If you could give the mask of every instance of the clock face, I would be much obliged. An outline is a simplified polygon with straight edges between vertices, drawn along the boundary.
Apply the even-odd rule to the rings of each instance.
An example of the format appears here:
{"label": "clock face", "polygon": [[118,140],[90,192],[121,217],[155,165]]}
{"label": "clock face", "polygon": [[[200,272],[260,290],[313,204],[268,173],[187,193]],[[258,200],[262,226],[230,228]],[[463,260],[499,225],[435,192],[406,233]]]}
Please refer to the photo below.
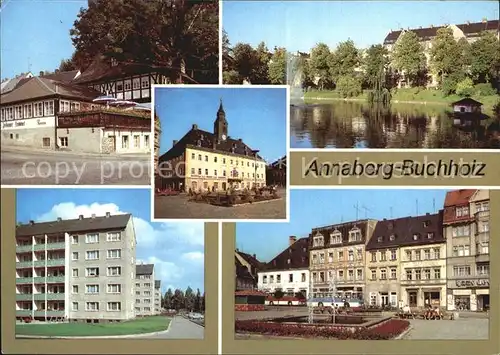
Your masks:
{"label": "clock face", "polygon": [[222,136],[222,140],[226,140],[226,135],[223,134]]}

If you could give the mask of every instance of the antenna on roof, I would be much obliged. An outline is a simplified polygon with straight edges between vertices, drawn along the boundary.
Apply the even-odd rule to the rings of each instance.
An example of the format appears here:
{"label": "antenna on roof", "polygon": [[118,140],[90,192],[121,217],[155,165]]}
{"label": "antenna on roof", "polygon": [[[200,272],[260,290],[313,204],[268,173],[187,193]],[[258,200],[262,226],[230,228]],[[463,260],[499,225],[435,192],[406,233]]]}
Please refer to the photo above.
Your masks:
{"label": "antenna on roof", "polygon": [[28,72],[31,72],[31,60],[29,56],[28,59]]}
{"label": "antenna on roof", "polygon": [[418,217],[419,213],[418,199],[416,199],[416,214]]}
{"label": "antenna on roof", "polygon": [[358,201],[354,207],[356,211],[356,220],[357,222],[358,218],[360,208],[357,206],[359,206],[359,202]]}
{"label": "antenna on roof", "polygon": [[390,216],[392,220],[393,217],[393,208],[391,205],[390,210]]}
{"label": "antenna on roof", "polygon": [[367,219],[367,214],[368,212],[372,212],[372,211],[363,205],[362,207],[361,205],[362,210],[363,208],[365,212],[365,219]]}
{"label": "antenna on roof", "polygon": [[433,212],[437,211],[436,210],[435,202],[435,198],[433,198]]}

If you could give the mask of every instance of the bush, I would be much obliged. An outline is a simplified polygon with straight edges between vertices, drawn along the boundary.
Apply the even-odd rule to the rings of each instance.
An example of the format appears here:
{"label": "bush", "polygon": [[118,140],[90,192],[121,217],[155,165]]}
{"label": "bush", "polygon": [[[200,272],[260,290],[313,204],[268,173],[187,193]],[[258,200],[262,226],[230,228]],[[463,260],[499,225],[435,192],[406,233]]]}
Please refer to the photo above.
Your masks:
{"label": "bush", "polygon": [[457,83],[456,89],[455,91],[457,95],[464,96],[471,96],[474,92],[474,87],[472,79],[468,78],[465,78],[465,79]]}
{"label": "bush", "polygon": [[490,84],[488,83],[482,83],[474,85],[474,93],[479,96],[489,96],[496,95],[497,93],[496,89]]}
{"label": "bush", "polygon": [[354,77],[350,76],[341,76],[337,81],[336,85],[336,89],[343,98],[346,98],[358,96],[362,93],[362,86],[361,81]]}
{"label": "bush", "polygon": [[465,79],[465,77],[463,73],[453,73],[446,77],[445,77],[442,83],[441,88],[444,95],[447,96],[454,94],[456,90],[457,86],[457,84],[461,81]]}

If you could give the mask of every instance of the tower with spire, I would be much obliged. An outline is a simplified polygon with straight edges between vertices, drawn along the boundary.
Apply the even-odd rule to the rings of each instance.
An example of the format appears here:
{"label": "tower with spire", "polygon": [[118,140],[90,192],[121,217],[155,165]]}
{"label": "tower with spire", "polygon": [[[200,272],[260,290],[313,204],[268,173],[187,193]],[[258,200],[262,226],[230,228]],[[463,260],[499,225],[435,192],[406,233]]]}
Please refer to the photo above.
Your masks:
{"label": "tower with spire", "polygon": [[228,123],[226,119],[226,115],[223,107],[222,98],[220,100],[220,105],[217,114],[216,120],[214,122],[214,134],[217,140],[219,141],[223,141],[227,139],[228,135]]}

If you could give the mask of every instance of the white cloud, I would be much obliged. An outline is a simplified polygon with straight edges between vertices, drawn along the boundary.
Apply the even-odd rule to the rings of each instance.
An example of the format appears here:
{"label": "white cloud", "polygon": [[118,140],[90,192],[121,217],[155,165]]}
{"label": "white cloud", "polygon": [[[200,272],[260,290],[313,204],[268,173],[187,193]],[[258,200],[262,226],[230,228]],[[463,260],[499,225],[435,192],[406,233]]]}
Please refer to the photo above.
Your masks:
{"label": "white cloud", "polygon": [[[163,293],[170,286],[183,289],[190,285],[193,289],[203,288],[204,278],[204,224],[199,222],[159,223],[152,223],[139,217],[132,217],[137,241],[137,262],[154,263],[156,278],[161,280]],[[80,215],[90,217],[93,213],[97,216],[103,216],[109,211],[112,215],[128,213],[121,210],[119,206],[113,203],[101,204],[95,203],[88,205],[77,205],[72,202],[65,202],[53,206],[51,210],[39,216],[36,220],[40,222],[55,220],[59,217],[63,219],[76,219]]]}

